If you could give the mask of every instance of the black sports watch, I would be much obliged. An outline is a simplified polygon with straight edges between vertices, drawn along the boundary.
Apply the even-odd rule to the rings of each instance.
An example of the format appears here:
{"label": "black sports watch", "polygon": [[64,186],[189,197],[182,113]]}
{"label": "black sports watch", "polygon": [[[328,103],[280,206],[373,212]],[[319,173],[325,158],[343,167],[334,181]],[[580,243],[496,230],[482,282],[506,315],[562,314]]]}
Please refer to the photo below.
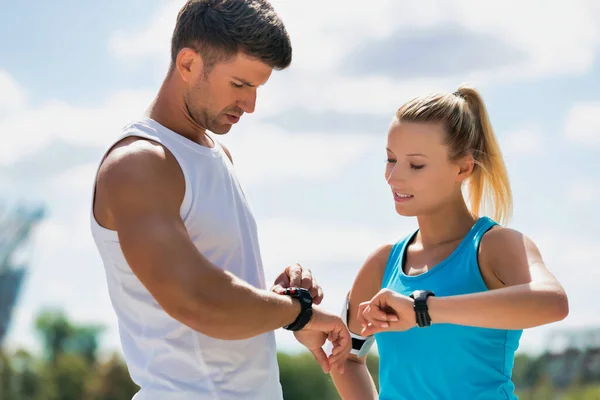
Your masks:
{"label": "black sports watch", "polygon": [[296,320],[289,325],[283,327],[284,329],[292,331],[298,331],[302,329],[306,326],[310,320],[313,312],[312,307],[312,297],[309,291],[303,288],[286,288],[283,293],[283,294],[299,299],[301,306],[301,310]]}
{"label": "black sports watch", "polygon": [[417,290],[411,293],[410,297],[414,299],[414,307],[416,318],[417,325],[421,328],[430,326],[432,322],[428,311],[427,300],[428,296],[436,296],[433,292],[426,290]]}

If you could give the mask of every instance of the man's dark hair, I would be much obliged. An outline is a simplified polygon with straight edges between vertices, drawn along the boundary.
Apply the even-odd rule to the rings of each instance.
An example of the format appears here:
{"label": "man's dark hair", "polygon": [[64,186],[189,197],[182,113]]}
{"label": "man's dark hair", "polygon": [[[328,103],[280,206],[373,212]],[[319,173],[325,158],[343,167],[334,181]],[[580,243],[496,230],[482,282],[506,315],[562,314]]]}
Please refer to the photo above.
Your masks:
{"label": "man's dark hair", "polygon": [[187,47],[196,50],[203,58],[207,75],[215,64],[228,60],[241,51],[252,57],[257,59],[277,70],[285,69],[290,65],[292,57],[292,49],[290,39],[283,23],[267,0],[188,0],[179,12],[171,44],[171,61],[173,66],[180,50]]}

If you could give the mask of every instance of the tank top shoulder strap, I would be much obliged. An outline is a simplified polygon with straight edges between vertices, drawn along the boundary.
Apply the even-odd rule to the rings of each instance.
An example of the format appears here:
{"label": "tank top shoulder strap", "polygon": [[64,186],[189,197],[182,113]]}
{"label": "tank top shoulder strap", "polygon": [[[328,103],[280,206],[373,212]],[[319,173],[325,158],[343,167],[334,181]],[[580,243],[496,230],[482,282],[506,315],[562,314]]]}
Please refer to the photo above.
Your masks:
{"label": "tank top shoulder strap", "polygon": [[488,217],[483,216],[479,219],[473,233],[472,241],[472,245],[473,245],[472,249],[477,255],[479,248],[480,244],[483,237],[489,230],[498,225],[498,223]]}
{"label": "tank top shoulder strap", "polygon": [[390,252],[385,269],[384,274],[382,281],[381,287],[383,288],[387,287],[389,283],[400,271],[403,266],[403,261],[407,246],[412,240],[418,231],[416,231],[411,234],[395,243],[392,248]]}

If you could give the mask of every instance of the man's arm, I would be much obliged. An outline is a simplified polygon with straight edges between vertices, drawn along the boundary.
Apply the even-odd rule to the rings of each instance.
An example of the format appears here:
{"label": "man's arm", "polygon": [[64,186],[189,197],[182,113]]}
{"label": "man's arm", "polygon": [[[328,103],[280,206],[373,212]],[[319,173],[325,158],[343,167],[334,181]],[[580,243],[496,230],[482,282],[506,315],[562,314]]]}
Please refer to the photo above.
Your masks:
{"label": "man's arm", "polygon": [[174,318],[202,333],[219,339],[243,339],[276,329],[293,322],[300,312],[299,302],[289,297],[255,288],[237,277],[214,266],[199,252],[191,241],[179,213],[184,191],[184,178],[173,156],[161,146],[144,140],[136,141],[114,149],[108,156],[99,171],[97,191],[105,201],[104,206],[118,234],[122,250],[131,269],[165,311]]}

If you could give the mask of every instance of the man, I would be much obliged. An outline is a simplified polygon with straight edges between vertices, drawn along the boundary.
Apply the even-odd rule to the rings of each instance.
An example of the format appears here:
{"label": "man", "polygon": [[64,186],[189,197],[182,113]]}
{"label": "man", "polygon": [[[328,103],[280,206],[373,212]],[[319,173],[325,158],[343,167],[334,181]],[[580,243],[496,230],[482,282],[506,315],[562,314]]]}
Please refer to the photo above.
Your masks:
{"label": "man", "polygon": [[[141,388],[135,399],[212,400],[282,400],[273,330],[283,327],[292,330],[300,342],[310,349],[325,372],[342,366],[350,348],[350,337],[342,319],[317,307],[323,293],[309,271],[296,264],[285,269],[270,291],[266,290],[255,221],[233,170],[231,154],[207,133],[226,134],[242,115],[254,112],[257,88],[267,82],[273,69],[284,69],[290,64],[292,49],[286,29],[267,0],[190,0],[180,10],[172,39],[171,67],[147,116],[126,126],[122,136],[109,148],[98,169],[91,222],[93,235],[104,264],[112,303],[118,318],[123,351],[132,378]],[[327,338],[335,345],[329,359],[321,348]]]}

